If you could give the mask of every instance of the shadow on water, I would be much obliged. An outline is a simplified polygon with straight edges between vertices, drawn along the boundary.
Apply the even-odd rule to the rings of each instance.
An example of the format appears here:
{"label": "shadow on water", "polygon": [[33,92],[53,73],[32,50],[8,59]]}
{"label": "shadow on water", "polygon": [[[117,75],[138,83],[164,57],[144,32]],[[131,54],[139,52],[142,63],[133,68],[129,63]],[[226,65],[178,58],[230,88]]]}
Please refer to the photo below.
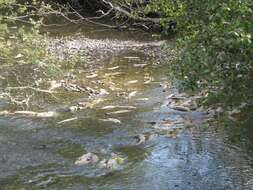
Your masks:
{"label": "shadow on water", "polygon": [[[104,89],[108,92],[98,97],[89,97],[87,93],[71,92],[62,89],[54,96],[30,90],[24,92],[34,94],[35,98],[31,100],[30,109],[47,111],[52,110],[60,111],[56,118],[36,118],[9,116],[0,116],[0,190],[33,189],[71,189],[76,190],[81,189],[133,189],[162,190],[177,189],[198,190],[253,189],[252,130],[247,128],[215,126],[207,128],[203,125],[183,129],[175,135],[171,136],[166,133],[159,133],[152,128],[152,124],[168,119],[176,120],[185,115],[191,114],[195,117],[201,117],[201,113],[181,113],[162,106],[167,96],[175,91],[168,83],[168,87],[165,91],[161,84],[170,80],[167,76],[167,67],[163,64],[157,64],[157,59],[138,52],[128,51],[110,57],[91,67],[82,67],[72,68],[71,73],[68,77],[68,82],[91,87],[96,90]],[[0,71],[7,80],[1,83],[2,87],[15,86],[19,83],[29,85],[42,74],[28,64],[25,69],[11,68]],[[114,152],[127,160],[120,168],[112,170],[94,165],[87,165],[79,166],[74,164],[77,158],[88,152],[96,153],[100,159],[109,158]],[[92,105],[85,110],[66,111],[67,108],[84,101],[93,101]],[[90,34],[104,38],[110,33],[113,38],[120,38],[121,33],[110,31],[106,33],[96,33],[96,29],[92,28],[87,29]],[[140,134],[155,134],[154,138],[138,146],[135,137]],[[118,106],[131,106],[136,108],[124,113],[116,113],[121,109],[117,108],[107,109],[101,109],[107,105]],[[1,99],[1,108],[14,110],[16,107]],[[58,123],[72,117],[78,118],[69,122]],[[109,118],[113,118],[120,122],[105,121]],[[17,71],[14,78],[10,73]],[[18,80],[16,76],[25,76]],[[21,90],[14,93],[22,94]]]}
{"label": "shadow on water", "polygon": [[[150,33],[144,31],[139,29],[125,30],[114,29],[108,28],[94,24],[85,22],[78,24],[74,24],[72,23],[66,24],[66,21],[59,17],[59,18],[55,17],[57,18],[51,18],[51,20],[48,24],[52,23],[54,24],[58,24],[58,26],[52,26],[46,27],[42,29],[42,32],[47,32],[52,36],[65,36],[81,35],[88,38],[93,39],[112,39],[127,40],[132,39],[130,40],[147,41],[151,41],[153,40]],[[105,24],[112,25],[111,21],[106,21]]]}

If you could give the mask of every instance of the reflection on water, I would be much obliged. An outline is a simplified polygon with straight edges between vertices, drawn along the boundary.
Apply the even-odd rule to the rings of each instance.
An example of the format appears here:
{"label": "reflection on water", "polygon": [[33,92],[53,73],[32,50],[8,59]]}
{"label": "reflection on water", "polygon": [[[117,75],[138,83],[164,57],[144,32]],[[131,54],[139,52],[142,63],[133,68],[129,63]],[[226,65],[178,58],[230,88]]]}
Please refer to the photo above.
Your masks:
{"label": "reflection on water", "polygon": [[45,27],[45,28],[41,30],[47,32],[52,36],[68,36],[79,35],[92,39],[108,39],[131,40],[146,41],[144,42],[153,40],[150,33],[138,30],[121,30],[106,28],[102,26],[91,24],[93,23],[84,23],[76,24],[70,23],[66,25],[66,23],[62,25],[62,22],[66,22],[60,18],[59,18],[49,21],[54,23],[54,25],[57,21],[60,25],[56,26]]}
{"label": "reflection on water", "polygon": [[[107,59],[103,60],[103,64],[96,64],[91,67],[78,67],[71,70],[65,68],[69,74],[65,76],[66,83],[65,88],[60,87],[55,95],[29,90],[22,91],[21,89],[10,92],[21,97],[32,94],[29,106],[23,108],[10,105],[5,101],[1,101],[1,109],[24,109],[38,111],[46,111],[53,110],[59,112],[59,117],[45,119],[39,118],[8,116],[0,116],[0,179],[1,189],[71,189],[75,190],[92,189],[148,189],[152,190],[185,189],[199,190],[208,189],[212,190],[239,189],[253,189],[253,176],[252,143],[247,131],[219,126],[207,128],[200,126],[181,130],[177,135],[171,136],[161,133],[157,133],[152,127],[152,122],[158,122],[168,118],[176,120],[187,113],[176,112],[161,106],[166,97],[173,92],[173,88],[164,89],[160,83],[168,82],[166,64],[156,65],[156,59],[140,53],[132,52],[124,52]],[[44,77],[35,67],[27,64],[26,68],[10,68],[0,71],[6,80],[1,82],[2,87],[23,85],[24,86],[31,85],[38,79]],[[120,169],[112,170],[94,165],[87,165],[79,166],[74,164],[77,158],[88,152],[96,153],[100,159],[108,159],[113,154],[121,155],[126,161]],[[103,89],[105,93],[95,95],[84,92],[74,92],[66,90],[74,85],[83,87],[87,86],[99,92]],[[140,145],[136,145],[136,136],[140,134],[151,134],[156,133],[155,137]],[[89,106],[85,109],[71,111],[67,109],[81,102],[90,102]],[[48,87],[48,81],[44,81],[38,86]],[[117,106],[129,106],[136,107],[136,109],[121,108]],[[60,122],[74,117],[78,118],[67,122]],[[49,81],[64,80],[56,78],[50,78]],[[115,106],[109,109],[101,109],[106,106]],[[121,122],[114,122],[107,118],[116,119]],[[127,110],[130,112],[116,112],[121,110]],[[202,113],[193,113],[196,115],[200,117]],[[11,73],[15,72],[15,78]]]}

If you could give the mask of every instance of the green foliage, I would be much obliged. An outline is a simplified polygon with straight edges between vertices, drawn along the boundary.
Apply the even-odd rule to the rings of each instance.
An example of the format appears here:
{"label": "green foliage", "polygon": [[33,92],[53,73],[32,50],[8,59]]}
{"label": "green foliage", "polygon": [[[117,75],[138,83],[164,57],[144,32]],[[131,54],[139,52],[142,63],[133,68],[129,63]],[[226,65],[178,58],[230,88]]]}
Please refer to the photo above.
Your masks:
{"label": "green foliage", "polygon": [[39,28],[41,24],[42,15],[46,13],[49,7],[43,3],[35,1],[27,2],[22,4],[15,0],[10,1],[0,0],[0,58],[1,66],[5,65],[16,64],[26,64],[35,63],[40,61],[40,59],[45,58],[45,40],[44,42],[43,37],[39,32]]}
{"label": "green foliage", "polygon": [[157,1],[153,0],[154,1],[150,1],[150,2],[145,8],[145,10],[147,13],[152,11],[160,13],[162,17],[166,18],[167,19],[174,19],[183,15],[185,11],[185,5],[179,0],[161,0]]}
{"label": "green foliage", "polygon": [[177,28],[179,36],[178,44],[181,53],[178,60],[173,66],[173,70],[177,76],[179,73],[184,85],[192,89],[201,88],[208,88],[216,91],[225,92],[227,96],[236,94],[240,97],[249,98],[252,94],[252,84],[253,58],[253,46],[252,42],[253,28],[253,4],[251,0],[236,1],[232,0],[224,0],[220,1],[216,0],[208,1],[196,0],[182,1],[160,0],[155,3],[154,9],[162,12],[170,20],[172,16],[178,23]]}

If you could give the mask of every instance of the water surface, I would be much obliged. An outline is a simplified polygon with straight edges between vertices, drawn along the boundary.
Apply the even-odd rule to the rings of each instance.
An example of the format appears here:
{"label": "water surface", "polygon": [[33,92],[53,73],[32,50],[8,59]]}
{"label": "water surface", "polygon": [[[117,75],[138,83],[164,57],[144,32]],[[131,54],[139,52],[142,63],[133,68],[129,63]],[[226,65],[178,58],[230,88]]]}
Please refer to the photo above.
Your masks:
{"label": "water surface", "polygon": [[[17,189],[71,189],[75,190],[92,189],[119,189],[172,190],[176,189],[185,190],[202,190],[253,189],[253,160],[252,131],[248,128],[237,128],[233,125],[226,127],[220,124],[206,128],[205,124],[189,128],[184,127],[173,136],[163,133],[158,133],[151,125],[167,119],[176,120],[186,116],[197,118],[203,117],[203,113],[194,112],[188,113],[172,110],[163,105],[166,97],[177,90],[170,86],[170,82],[168,66],[164,63],[157,63],[157,58],[140,52],[127,50],[112,55],[95,63],[83,63],[73,66],[69,65],[64,68],[67,75],[57,78],[52,77],[47,80],[64,80],[71,84],[77,84],[81,86],[88,86],[99,92],[103,89],[108,93],[93,96],[83,92],[75,92],[59,89],[57,94],[52,95],[31,90],[17,90],[11,93],[21,96],[32,95],[29,106],[18,107],[5,100],[1,100],[0,105],[2,110],[10,109],[14,110],[18,109],[38,111],[59,111],[59,116],[52,118],[35,118],[15,116],[0,116],[0,189],[6,190]],[[43,72],[37,69],[37,65],[27,65],[0,69],[1,75],[6,79],[1,81],[1,87],[33,85],[34,81],[43,77]],[[127,160],[120,168],[113,170],[92,165],[79,166],[74,164],[77,158],[88,152],[96,153],[101,159],[110,157],[112,153],[120,155]],[[101,28],[79,28],[83,36],[98,39],[108,38],[122,40],[145,40],[142,35],[135,32],[127,34],[108,30],[97,32]],[[133,106],[137,108],[127,113],[115,114],[111,113],[122,109],[118,108],[107,110],[101,108],[108,105]],[[89,108],[70,112],[66,109],[80,102],[90,102],[94,104]],[[154,138],[138,146],[135,137],[140,134],[155,134]],[[55,30],[53,38],[71,35],[75,38],[70,26],[63,31]],[[121,124],[103,120],[110,118],[119,119]],[[62,120],[77,117],[75,120],[59,124]],[[164,89],[164,84],[167,84],[168,88]],[[153,39],[148,37],[148,41]],[[46,83],[41,85],[46,87]]]}

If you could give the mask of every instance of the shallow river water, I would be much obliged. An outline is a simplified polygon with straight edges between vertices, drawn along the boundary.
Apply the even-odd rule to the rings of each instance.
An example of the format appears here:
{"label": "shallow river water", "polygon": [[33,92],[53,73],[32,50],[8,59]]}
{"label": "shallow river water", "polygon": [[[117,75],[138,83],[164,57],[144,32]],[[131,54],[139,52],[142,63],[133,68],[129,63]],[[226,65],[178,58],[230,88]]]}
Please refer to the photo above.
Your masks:
{"label": "shallow river water", "polygon": [[[163,131],[153,126],[167,120],[175,121],[188,117],[200,120],[205,117],[203,113],[195,112],[183,112],[170,109],[163,103],[170,94],[177,92],[170,84],[169,71],[165,63],[158,63],[157,58],[141,51],[128,50],[110,54],[109,56],[94,63],[78,64],[74,66],[63,68],[69,73],[62,78],[48,78],[54,84],[65,79],[65,89],[61,87],[56,88],[57,93],[49,94],[28,89],[23,91],[19,90],[20,97],[26,93],[33,95],[30,101],[31,105],[22,110],[43,111],[56,111],[58,116],[50,118],[39,118],[10,115],[0,115],[0,190],[64,189],[73,190],[95,189],[108,190],[112,189],[179,190],[246,190],[253,189],[253,163],[252,130],[245,128],[226,127],[218,124],[207,127],[201,124],[191,127],[182,126]],[[31,85],[35,79],[41,78],[42,73],[33,65],[27,65],[1,69],[1,75],[6,79],[1,79],[2,87],[19,85],[24,86]],[[87,31],[80,30],[81,34],[93,39],[116,38],[120,40],[150,40],[149,38],[135,32],[122,33],[91,28]],[[114,168],[102,167],[97,164],[78,165],[74,162],[81,156],[88,152],[92,152],[98,156],[99,160],[108,159],[114,155],[119,156],[125,161]],[[1,100],[0,105],[2,110],[7,109],[16,110],[16,106],[11,106],[7,100]],[[88,87],[95,89],[88,94],[82,91],[70,91],[77,86]],[[137,139],[139,134],[144,134],[149,137],[145,142],[139,144]],[[86,109],[77,110],[77,105],[81,102],[88,104]],[[55,30],[52,39],[63,34]]]}

